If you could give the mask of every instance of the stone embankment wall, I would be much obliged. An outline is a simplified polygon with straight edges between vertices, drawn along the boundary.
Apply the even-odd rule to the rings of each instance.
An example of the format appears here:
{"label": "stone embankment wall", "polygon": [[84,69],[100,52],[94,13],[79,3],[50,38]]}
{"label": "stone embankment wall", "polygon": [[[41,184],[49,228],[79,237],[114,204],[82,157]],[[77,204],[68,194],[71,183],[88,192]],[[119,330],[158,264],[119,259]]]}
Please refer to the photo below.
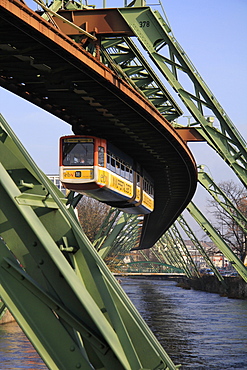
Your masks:
{"label": "stone embankment wall", "polygon": [[179,279],[178,285],[185,289],[189,289],[191,288],[196,290],[200,290],[212,293],[216,293],[230,298],[243,299],[247,299],[247,283],[240,277],[225,277],[224,279],[227,289],[225,287],[215,276],[208,275],[204,275],[200,278],[194,278],[190,279],[186,278]]}

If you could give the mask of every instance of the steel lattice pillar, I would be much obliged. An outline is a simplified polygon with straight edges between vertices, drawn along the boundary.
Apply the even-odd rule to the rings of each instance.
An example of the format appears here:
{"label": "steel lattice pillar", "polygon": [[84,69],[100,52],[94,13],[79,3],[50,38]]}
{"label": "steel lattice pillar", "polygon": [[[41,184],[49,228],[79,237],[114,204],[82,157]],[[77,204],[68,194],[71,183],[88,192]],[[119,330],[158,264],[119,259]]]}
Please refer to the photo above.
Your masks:
{"label": "steel lattice pillar", "polygon": [[1,199],[0,214],[0,235],[4,238],[0,242],[0,295],[4,303],[10,310],[45,362],[50,369],[68,370],[77,368],[90,369],[175,369],[176,367],[147,326],[82,230],[72,208],[66,206],[66,199],[56,187],[36,166],[2,117],[1,119],[0,132],[0,195]]}

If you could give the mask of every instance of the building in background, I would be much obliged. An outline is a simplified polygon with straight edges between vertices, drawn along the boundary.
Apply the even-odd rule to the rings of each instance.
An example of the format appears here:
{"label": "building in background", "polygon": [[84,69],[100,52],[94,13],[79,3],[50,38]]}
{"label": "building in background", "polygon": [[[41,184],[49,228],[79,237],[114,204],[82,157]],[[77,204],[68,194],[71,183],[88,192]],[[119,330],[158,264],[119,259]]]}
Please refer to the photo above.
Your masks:
{"label": "building in background", "polygon": [[48,174],[47,176],[57,187],[64,195],[66,194],[66,190],[62,185],[59,179],[59,175],[55,174]]}

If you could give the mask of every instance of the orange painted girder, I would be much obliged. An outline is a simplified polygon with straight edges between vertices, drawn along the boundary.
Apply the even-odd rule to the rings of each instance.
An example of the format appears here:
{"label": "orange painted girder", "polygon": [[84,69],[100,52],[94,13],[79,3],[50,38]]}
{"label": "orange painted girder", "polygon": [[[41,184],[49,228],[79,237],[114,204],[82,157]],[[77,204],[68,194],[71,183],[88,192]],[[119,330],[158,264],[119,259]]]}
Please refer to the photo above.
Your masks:
{"label": "orange painted girder", "polygon": [[[63,10],[59,10],[58,14],[65,18],[69,21],[75,24],[86,31],[90,33],[94,33],[94,32],[98,35],[110,36],[112,35],[116,36],[121,35],[130,36],[134,36],[132,31],[124,20],[120,14],[117,9],[94,9],[90,10],[77,10],[73,11]],[[74,27],[64,22],[59,18],[54,15],[54,19],[59,27],[65,34],[70,35],[81,34]]]}
{"label": "orange painted girder", "polygon": [[178,133],[185,142],[203,141],[205,141],[205,140],[201,134],[195,129],[197,128],[188,127],[184,127],[186,128],[176,128],[177,133]]}

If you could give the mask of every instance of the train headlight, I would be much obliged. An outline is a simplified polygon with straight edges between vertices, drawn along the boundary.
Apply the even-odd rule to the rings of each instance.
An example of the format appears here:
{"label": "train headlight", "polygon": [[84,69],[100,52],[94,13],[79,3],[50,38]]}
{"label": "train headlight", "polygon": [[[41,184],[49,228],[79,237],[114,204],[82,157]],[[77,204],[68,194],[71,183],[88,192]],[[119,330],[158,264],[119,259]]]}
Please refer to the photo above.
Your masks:
{"label": "train headlight", "polygon": [[79,177],[80,179],[81,175],[81,171],[75,171],[75,177]]}

